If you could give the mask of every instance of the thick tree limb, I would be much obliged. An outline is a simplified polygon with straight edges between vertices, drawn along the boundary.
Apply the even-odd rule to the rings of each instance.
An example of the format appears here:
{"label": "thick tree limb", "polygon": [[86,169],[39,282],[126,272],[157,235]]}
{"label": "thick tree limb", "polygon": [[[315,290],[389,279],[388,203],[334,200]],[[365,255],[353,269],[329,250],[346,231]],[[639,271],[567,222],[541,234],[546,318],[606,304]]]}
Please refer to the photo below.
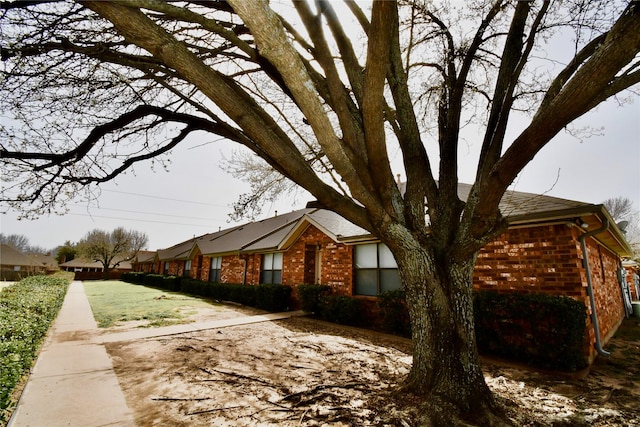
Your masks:
{"label": "thick tree limb", "polygon": [[[640,4],[631,2],[596,50],[590,45],[589,50],[593,49],[593,54],[578,69],[575,64],[569,64],[571,69],[576,68],[570,79],[559,88],[560,82],[554,82],[553,89],[558,91],[556,95],[546,99],[538,110],[531,123],[515,140],[492,169],[487,184],[492,189],[483,193],[483,198],[479,203],[476,215],[483,217],[491,217],[496,212],[499,201],[507,187],[530,160],[563,128],[569,123],[582,115],[611,95],[609,89],[613,86],[620,88],[634,83],[637,78],[623,78],[625,84],[619,84],[617,74],[634,61],[640,48]],[[473,234],[478,235],[482,234],[482,227],[478,227]]]}
{"label": "thick tree limb", "polygon": [[384,89],[389,66],[392,33],[397,30],[397,7],[395,1],[376,1],[373,5],[363,86],[362,113],[366,146],[370,168],[377,172],[372,176],[375,187],[371,189],[378,194],[386,213],[397,220],[398,214],[402,209],[400,197],[390,168],[386,145],[386,138],[384,126],[385,122],[383,112],[385,108]]}

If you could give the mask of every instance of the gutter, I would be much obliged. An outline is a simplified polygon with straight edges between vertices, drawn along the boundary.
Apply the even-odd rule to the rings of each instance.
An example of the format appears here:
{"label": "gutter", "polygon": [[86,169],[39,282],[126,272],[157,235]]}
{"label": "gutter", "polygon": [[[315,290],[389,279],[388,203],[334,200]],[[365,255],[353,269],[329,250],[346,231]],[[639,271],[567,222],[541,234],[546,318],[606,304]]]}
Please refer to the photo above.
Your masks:
{"label": "gutter", "polygon": [[595,346],[596,351],[601,355],[608,358],[611,354],[603,349],[600,335],[600,331],[598,319],[593,288],[592,277],[588,259],[588,254],[585,241],[588,237],[607,231],[609,227],[609,220],[605,217],[603,222],[603,226],[595,230],[582,234],[579,238],[580,243],[583,254],[583,265],[586,271],[587,287],[591,308],[591,320],[594,326],[595,338],[596,339]]}

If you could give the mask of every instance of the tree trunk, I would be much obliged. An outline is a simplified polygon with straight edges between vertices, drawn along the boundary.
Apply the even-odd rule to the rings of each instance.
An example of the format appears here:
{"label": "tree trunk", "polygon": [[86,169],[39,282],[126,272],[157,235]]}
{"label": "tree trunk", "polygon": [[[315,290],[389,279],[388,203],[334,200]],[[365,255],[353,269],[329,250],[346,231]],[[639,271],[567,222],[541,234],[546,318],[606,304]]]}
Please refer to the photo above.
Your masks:
{"label": "tree trunk", "polygon": [[400,276],[404,287],[412,325],[413,365],[407,379],[406,389],[420,397],[425,406],[424,411],[433,425],[453,425],[459,421],[470,422],[476,425],[489,425],[502,424],[491,392],[486,383],[480,366],[474,330],[472,292],[472,277],[476,254],[458,263],[445,256],[435,257],[432,252],[422,246],[419,250],[413,249],[401,249],[396,255]]}

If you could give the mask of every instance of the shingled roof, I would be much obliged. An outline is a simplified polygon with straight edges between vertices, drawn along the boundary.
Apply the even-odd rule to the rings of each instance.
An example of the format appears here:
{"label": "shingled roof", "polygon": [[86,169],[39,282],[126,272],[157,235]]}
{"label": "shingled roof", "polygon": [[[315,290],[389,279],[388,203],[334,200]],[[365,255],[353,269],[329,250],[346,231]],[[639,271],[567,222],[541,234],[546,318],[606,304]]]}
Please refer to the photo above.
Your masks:
{"label": "shingled roof", "polygon": [[[368,231],[346,220],[336,213],[325,209],[317,208],[306,208],[281,215],[245,224],[194,238],[158,252],[159,260],[185,260],[190,258],[193,250],[197,247],[204,256],[220,256],[230,254],[284,250],[292,244],[308,226],[313,225],[337,242],[354,244],[358,242],[376,240]],[[599,236],[607,246],[611,246],[618,253],[624,256],[631,251],[628,244],[606,210],[603,206],[544,195],[508,190],[504,195],[500,203],[501,211],[512,225],[529,224],[552,221],[573,221],[579,218],[595,228],[599,227],[605,218],[611,223],[610,230],[606,236]],[[472,186],[468,184],[459,184],[458,193],[461,200],[466,201]],[[404,184],[399,184],[402,191]]]}
{"label": "shingled roof", "polygon": [[35,265],[31,259],[26,255],[17,250],[11,246],[6,244],[0,244],[0,265],[7,266],[26,266],[31,267]]}
{"label": "shingled roof", "polygon": [[294,211],[289,213],[242,225],[205,236],[197,241],[198,246],[202,254],[222,254],[237,253],[241,251],[254,251],[272,249],[276,249],[279,243],[286,234],[296,225],[303,215],[313,212],[318,209],[308,208]]}

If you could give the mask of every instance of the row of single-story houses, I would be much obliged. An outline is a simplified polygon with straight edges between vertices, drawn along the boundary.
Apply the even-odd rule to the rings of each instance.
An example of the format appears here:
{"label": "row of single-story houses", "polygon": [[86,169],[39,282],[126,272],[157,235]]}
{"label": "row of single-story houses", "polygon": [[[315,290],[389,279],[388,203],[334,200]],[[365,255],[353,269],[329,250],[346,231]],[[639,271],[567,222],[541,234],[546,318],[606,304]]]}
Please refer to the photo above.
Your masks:
{"label": "row of single-story houses", "polygon": [[[539,293],[568,296],[584,302],[599,327],[587,326],[590,346],[603,345],[613,334],[625,316],[630,314],[631,300],[640,299],[637,288],[624,275],[622,260],[632,258],[632,249],[604,206],[509,190],[502,199],[501,210],[509,221],[509,229],[484,248],[478,256],[474,276],[474,289],[507,292]],[[331,211],[320,208],[309,207],[296,211],[210,233],[181,242],[171,247],[153,252],[140,252],[133,262],[136,271],[188,277],[211,282],[252,284],[275,283],[294,286],[305,283],[329,285],[334,293],[370,299],[382,292],[400,288],[396,264],[388,248],[374,236]],[[464,201],[471,187],[462,183],[459,188],[460,198]],[[592,361],[596,353],[592,351],[588,358]]]}
{"label": "row of single-story houses", "polygon": [[56,261],[51,255],[37,254],[26,254],[7,244],[0,244],[0,279],[13,281],[24,277],[36,274],[45,274],[57,270],[58,266]]}
{"label": "row of single-story houses", "polygon": [[[48,274],[60,270],[72,272],[76,273],[78,280],[102,278],[101,274],[104,270],[102,263],[98,261],[79,258],[75,258],[69,261],[58,263],[54,257],[50,255],[40,254],[25,254],[11,246],[6,244],[0,244],[0,279],[13,281],[28,276],[38,274]],[[113,261],[113,277],[119,276],[123,272],[132,271],[132,266],[130,261],[126,258],[122,257]]]}

